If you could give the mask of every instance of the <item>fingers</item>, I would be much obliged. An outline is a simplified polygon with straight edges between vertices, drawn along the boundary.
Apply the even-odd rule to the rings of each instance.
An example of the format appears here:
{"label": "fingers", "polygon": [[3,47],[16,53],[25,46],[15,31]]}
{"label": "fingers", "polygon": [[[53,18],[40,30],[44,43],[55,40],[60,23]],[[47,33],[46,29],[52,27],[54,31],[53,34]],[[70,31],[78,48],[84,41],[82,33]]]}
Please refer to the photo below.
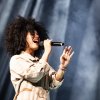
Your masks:
{"label": "fingers", "polygon": [[67,45],[63,51],[63,54],[65,54],[67,50]]}
{"label": "fingers", "polygon": [[47,39],[45,40],[44,41],[44,46],[47,45],[45,46],[50,45],[51,45],[51,41],[53,40]]}
{"label": "fingers", "polygon": [[47,39],[43,41],[46,42],[51,43],[52,40],[51,39]]}
{"label": "fingers", "polygon": [[74,55],[74,53],[71,46],[69,46],[68,49],[67,54],[70,55],[72,54],[72,51]]}
{"label": "fingers", "polygon": [[68,46],[66,46],[63,52],[63,55],[69,55],[71,59],[72,55],[73,57],[74,52],[71,46],[66,47]]}
{"label": "fingers", "polygon": [[74,51],[70,54],[70,57],[71,59],[74,53]]}

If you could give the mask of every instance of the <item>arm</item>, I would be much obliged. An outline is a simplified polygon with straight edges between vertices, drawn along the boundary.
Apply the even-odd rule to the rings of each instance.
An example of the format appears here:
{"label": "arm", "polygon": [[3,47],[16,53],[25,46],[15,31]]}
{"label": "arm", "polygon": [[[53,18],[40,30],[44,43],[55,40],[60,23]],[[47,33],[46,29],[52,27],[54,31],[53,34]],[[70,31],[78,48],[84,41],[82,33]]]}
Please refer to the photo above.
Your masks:
{"label": "arm", "polygon": [[70,46],[68,47],[66,47],[63,52],[60,58],[60,63],[59,68],[56,74],[56,80],[61,81],[63,79],[65,71],[74,53],[73,51],[72,53],[72,47]]}
{"label": "arm", "polygon": [[[62,83],[64,81],[59,82],[61,81],[56,80],[55,75],[56,71],[48,64],[49,68],[50,68],[49,73],[49,77],[50,79],[48,80],[51,80],[50,85],[50,89],[55,89],[59,87]],[[48,62],[48,60],[51,50],[51,40],[48,40],[48,39],[44,41],[44,53],[41,59],[47,62]]]}
{"label": "arm", "polygon": [[[37,82],[45,75],[49,72],[50,68],[49,68],[47,63],[42,61],[41,59],[38,63],[33,63],[33,62],[26,59],[22,57],[18,56],[15,56],[11,58],[10,63],[10,69],[11,75],[13,78],[13,80],[16,80],[16,78],[20,79],[18,78],[25,78],[25,79],[30,81],[31,82],[36,83]],[[20,76],[22,77],[17,77],[19,76]],[[15,72],[17,73],[14,73]]]}
{"label": "arm", "polygon": [[[58,70],[56,73],[51,67],[49,72],[50,74],[50,71],[54,73],[51,77],[52,79],[52,83],[50,84],[50,88],[56,88],[60,86],[62,84],[65,71],[65,68],[66,70],[68,63],[69,65],[70,60],[74,53],[73,51],[72,53],[72,49],[69,45],[69,47],[66,47],[63,52],[60,58],[60,65]],[[50,46],[51,41],[49,40],[45,40],[44,43],[44,49],[45,47],[44,53],[42,57],[42,59],[45,59],[43,60],[48,61],[48,58],[51,51],[51,44]]]}
{"label": "arm", "polygon": [[12,58],[10,62],[10,65],[11,73],[12,75],[14,70],[18,75],[19,75],[32,82],[37,82],[45,75],[49,72],[50,68],[48,67],[48,63],[47,63],[49,55],[51,51],[51,44],[50,46],[51,40],[45,40],[44,43],[44,50],[45,48],[44,53],[42,57],[39,61],[39,62],[35,64],[35,63],[27,61],[25,58],[21,57],[17,56],[19,55],[12,57]]}

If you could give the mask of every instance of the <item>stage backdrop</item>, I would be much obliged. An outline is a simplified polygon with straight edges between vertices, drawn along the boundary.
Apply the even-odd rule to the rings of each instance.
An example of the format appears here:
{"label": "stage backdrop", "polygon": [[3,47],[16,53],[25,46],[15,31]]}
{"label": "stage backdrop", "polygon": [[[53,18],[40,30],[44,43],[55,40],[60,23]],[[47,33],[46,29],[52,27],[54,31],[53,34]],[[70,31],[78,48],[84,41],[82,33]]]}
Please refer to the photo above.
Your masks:
{"label": "stage backdrop", "polygon": [[[4,31],[6,27],[14,18],[15,17],[19,15],[23,16],[27,18],[28,17],[36,18],[36,20],[41,22],[46,28],[48,32],[49,37],[55,41],[61,41],[65,43],[65,45],[70,45],[73,47],[74,51],[75,52],[70,64],[67,69],[64,79],[63,85],[57,90],[51,92],[51,100],[100,100],[100,8],[99,3],[100,5],[100,0],[0,0],[0,100],[12,100],[14,95],[14,90],[11,83],[10,79],[9,66],[9,60],[10,58],[5,50],[4,43]],[[50,56],[49,62],[52,67],[56,70],[58,69],[59,62],[59,58],[61,54],[64,47],[53,47],[52,52]]]}

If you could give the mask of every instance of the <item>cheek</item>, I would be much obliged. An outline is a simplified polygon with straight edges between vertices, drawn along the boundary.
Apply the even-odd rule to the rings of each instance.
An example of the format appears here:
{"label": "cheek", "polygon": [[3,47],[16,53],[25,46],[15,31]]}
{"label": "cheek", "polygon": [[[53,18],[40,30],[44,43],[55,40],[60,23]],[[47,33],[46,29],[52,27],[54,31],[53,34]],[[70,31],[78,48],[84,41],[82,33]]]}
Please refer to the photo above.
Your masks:
{"label": "cheek", "polygon": [[26,44],[27,48],[32,48],[33,44],[32,41],[28,40],[27,39]]}
{"label": "cheek", "polygon": [[26,39],[28,45],[34,44],[33,43],[32,38],[30,37]]}
{"label": "cheek", "polygon": [[30,37],[31,38],[27,38],[26,42],[27,40],[27,47],[32,49],[37,50],[39,47],[39,45],[33,42],[32,38]]}

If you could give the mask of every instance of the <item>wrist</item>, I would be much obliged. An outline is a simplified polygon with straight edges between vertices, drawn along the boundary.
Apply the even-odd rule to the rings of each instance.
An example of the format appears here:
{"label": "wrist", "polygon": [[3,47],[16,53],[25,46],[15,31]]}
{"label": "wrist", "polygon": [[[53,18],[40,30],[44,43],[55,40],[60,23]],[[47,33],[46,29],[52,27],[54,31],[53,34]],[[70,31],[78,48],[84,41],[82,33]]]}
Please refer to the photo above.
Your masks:
{"label": "wrist", "polygon": [[44,50],[44,54],[49,55],[51,51],[47,50]]}
{"label": "wrist", "polygon": [[66,71],[66,67],[61,64],[60,63],[59,69],[63,71]]}
{"label": "wrist", "polygon": [[42,59],[44,59],[47,63],[49,56],[50,53],[45,51],[44,51],[43,56],[42,54]]}
{"label": "wrist", "polygon": [[45,48],[44,53],[49,55],[51,51],[50,49],[46,49]]}

